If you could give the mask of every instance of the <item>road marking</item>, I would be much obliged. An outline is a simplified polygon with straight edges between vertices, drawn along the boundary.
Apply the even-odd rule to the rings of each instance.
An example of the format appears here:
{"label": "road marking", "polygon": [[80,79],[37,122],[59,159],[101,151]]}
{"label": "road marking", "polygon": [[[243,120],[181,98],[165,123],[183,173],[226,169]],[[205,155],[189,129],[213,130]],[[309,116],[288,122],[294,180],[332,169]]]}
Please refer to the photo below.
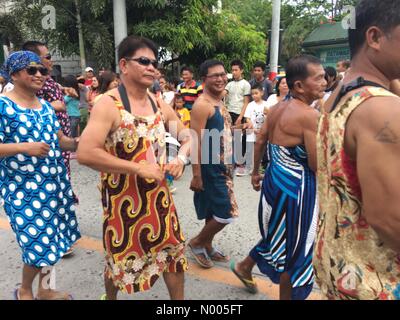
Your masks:
{"label": "road marking", "polygon": [[[207,269],[201,268],[198,264],[194,263],[189,260],[189,269],[187,272],[188,275],[209,281],[228,285],[236,287],[243,288],[241,281],[228,269],[217,266],[211,269]],[[270,299],[276,300],[279,299],[279,286],[274,284],[270,281],[260,277],[256,276],[255,277],[260,293],[265,294]],[[82,238],[77,242],[76,247],[82,249],[95,251],[100,253],[104,252],[102,241],[93,237],[82,236]],[[11,231],[10,225],[7,219],[0,218],[0,229]],[[321,295],[316,292],[312,292],[307,300],[319,300],[323,299]]]}

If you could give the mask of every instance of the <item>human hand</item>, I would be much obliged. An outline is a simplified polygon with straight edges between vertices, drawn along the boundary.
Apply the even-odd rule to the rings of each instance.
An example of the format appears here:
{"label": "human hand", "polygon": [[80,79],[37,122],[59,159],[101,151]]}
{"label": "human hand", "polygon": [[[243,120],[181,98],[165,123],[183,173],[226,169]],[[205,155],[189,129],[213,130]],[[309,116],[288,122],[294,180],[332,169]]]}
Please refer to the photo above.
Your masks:
{"label": "human hand", "polygon": [[144,179],[153,179],[157,181],[159,184],[164,178],[164,174],[159,165],[158,164],[146,163],[140,163],[139,165],[139,169],[137,173],[137,175]]}
{"label": "human hand", "polygon": [[30,156],[34,156],[43,158],[47,156],[50,150],[50,146],[47,144],[43,142],[32,142],[28,143],[23,143],[22,146],[22,152]]}
{"label": "human hand", "polygon": [[250,130],[254,128],[251,122],[248,122],[244,124],[243,125],[242,129],[245,130]]}
{"label": "human hand", "polygon": [[164,171],[168,173],[175,178],[173,179],[175,180],[179,180],[183,174],[185,165],[184,165],[183,161],[178,158],[176,158],[173,160],[165,165]]}
{"label": "human hand", "polygon": [[260,191],[261,189],[261,181],[263,180],[263,176],[257,173],[258,174],[252,174],[251,181],[252,186],[255,191]]}
{"label": "human hand", "polygon": [[194,176],[192,179],[190,187],[191,190],[195,192],[199,192],[204,191],[202,177],[200,176]]}
{"label": "human hand", "polygon": [[242,121],[243,117],[239,116],[235,123],[236,126],[240,125]]}

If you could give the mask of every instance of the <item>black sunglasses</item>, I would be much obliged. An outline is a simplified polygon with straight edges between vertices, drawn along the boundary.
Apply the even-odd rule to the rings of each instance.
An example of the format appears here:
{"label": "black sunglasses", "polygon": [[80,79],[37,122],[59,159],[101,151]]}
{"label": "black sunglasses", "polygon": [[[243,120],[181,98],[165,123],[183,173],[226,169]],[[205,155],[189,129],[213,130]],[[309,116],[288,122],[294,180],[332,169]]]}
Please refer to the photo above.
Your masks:
{"label": "black sunglasses", "polygon": [[44,56],[42,57],[48,60],[51,60],[52,56],[51,54],[48,54]]}
{"label": "black sunglasses", "polygon": [[152,66],[157,69],[158,67],[158,61],[156,60],[152,60],[148,58],[144,57],[139,57],[141,58],[124,58],[128,61],[135,61],[139,63],[141,65],[145,66],[149,66],[150,64],[154,65]]}
{"label": "black sunglasses", "polygon": [[48,69],[44,67],[40,67],[30,66],[25,69],[27,71],[28,75],[32,76],[36,75],[38,71],[44,76],[48,75]]}

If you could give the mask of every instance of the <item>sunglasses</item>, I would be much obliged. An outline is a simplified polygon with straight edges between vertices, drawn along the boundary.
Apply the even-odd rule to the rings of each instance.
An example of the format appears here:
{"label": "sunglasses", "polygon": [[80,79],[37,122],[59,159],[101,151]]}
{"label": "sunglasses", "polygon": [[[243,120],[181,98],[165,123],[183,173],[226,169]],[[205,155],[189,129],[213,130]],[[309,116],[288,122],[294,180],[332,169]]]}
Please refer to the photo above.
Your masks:
{"label": "sunglasses", "polygon": [[43,58],[49,60],[53,59],[52,58],[52,55],[50,54],[48,54],[42,57]]}
{"label": "sunglasses", "polygon": [[32,76],[36,75],[38,71],[44,76],[48,75],[48,69],[44,67],[38,67],[30,66],[25,69],[28,75]]}
{"label": "sunglasses", "polygon": [[141,65],[145,66],[149,66],[151,63],[156,70],[158,67],[158,61],[156,60],[152,60],[148,58],[144,57],[139,57],[141,58],[124,58],[128,61],[133,61],[137,62]]}

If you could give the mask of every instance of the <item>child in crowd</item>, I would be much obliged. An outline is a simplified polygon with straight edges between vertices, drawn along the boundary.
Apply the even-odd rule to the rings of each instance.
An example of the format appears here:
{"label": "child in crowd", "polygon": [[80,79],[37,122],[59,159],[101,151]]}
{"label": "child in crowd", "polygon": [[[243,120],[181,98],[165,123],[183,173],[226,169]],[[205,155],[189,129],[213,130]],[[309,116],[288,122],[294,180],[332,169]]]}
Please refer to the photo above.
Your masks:
{"label": "child in crowd", "polygon": [[78,81],[75,76],[69,75],[65,77],[64,97],[68,115],[70,120],[71,126],[71,136],[74,138],[79,137],[80,133],[79,127],[80,119],[80,111],[79,107],[80,101],[80,92],[79,88]]}
{"label": "child in crowd", "polygon": [[[266,118],[268,111],[267,103],[263,98],[264,91],[262,86],[258,84],[254,84],[251,90],[253,101],[248,104],[244,117],[245,117],[247,123],[249,123],[253,129],[247,130],[248,132],[246,138],[248,154],[251,155],[251,161],[246,161],[249,167],[253,165],[253,158],[254,146],[256,141],[256,137],[260,130]],[[250,170],[252,168],[247,168]]]}
{"label": "child in crowd", "polygon": [[174,108],[178,116],[186,128],[189,128],[190,126],[190,112],[184,107],[184,103],[183,96],[179,94],[177,94],[175,95],[174,104]]}

